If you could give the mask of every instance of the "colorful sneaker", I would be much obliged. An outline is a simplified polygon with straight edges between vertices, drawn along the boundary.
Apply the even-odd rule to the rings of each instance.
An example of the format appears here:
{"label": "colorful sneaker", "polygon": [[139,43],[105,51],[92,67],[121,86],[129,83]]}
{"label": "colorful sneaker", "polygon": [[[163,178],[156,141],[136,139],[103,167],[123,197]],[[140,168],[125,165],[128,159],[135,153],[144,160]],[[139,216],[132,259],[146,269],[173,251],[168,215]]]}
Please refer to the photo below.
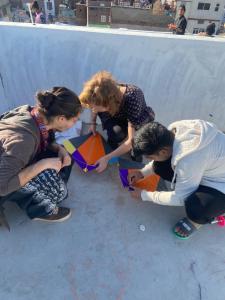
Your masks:
{"label": "colorful sneaker", "polygon": [[188,218],[184,217],[185,218],[180,219],[176,224],[173,229],[173,233],[180,239],[186,239],[190,238],[190,237],[195,231],[199,229],[201,225],[199,224],[197,228]]}

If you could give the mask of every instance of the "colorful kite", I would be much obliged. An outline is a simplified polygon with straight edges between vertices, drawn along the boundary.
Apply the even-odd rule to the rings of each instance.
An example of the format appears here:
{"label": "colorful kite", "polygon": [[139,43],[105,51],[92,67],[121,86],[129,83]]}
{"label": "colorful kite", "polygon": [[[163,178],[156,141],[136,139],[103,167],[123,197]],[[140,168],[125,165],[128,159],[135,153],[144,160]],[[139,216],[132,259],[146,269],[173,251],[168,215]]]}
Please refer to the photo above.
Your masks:
{"label": "colorful kite", "polygon": [[72,156],[74,160],[83,171],[86,172],[93,170],[97,168],[96,162],[102,157],[106,155],[107,153],[111,152],[111,149],[100,134],[96,132],[96,136],[91,133],[89,134],[73,138],[69,140],[64,141],[64,146],[66,149]]}
{"label": "colorful kite", "polygon": [[138,180],[133,186],[131,186],[128,180],[128,178],[129,172],[140,169],[142,169],[145,165],[142,163],[131,161],[125,159],[119,158],[118,162],[119,166],[119,172],[121,181],[124,188],[128,188],[129,191],[133,191],[135,187],[138,188],[148,191],[155,191],[157,188],[160,178],[159,176],[155,174],[146,176],[142,179]]}

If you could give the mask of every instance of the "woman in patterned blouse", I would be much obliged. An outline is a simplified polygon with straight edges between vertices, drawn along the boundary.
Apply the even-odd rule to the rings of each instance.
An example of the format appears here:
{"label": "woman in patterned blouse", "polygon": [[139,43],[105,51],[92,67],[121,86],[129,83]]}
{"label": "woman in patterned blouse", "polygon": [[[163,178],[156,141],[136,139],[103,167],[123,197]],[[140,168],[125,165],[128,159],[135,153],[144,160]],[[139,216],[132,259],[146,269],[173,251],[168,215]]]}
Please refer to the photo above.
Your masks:
{"label": "woman in patterned blouse", "polygon": [[154,120],[155,115],[152,109],[146,105],[144,95],[141,89],[133,85],[127,84],[121,84],[115,81],[111,74],[105,71],[102,71],[97,73],[88,81],[84,84],[84,88],[80,95],[80,100],[83,105],[84,106],[91,109],[92,113],[91,124],[90,130],[95,134],[96,130],[96,119],[98,115],[103,125],[103,130],[107,130],[108,142],[114,151],[106,155],[97,162],[99,165],[96,171],[101,172],[106,169],[108,162],[111,158],[120,156],[125,153],[131,151],[131,142],[135,131],[145,124]]}

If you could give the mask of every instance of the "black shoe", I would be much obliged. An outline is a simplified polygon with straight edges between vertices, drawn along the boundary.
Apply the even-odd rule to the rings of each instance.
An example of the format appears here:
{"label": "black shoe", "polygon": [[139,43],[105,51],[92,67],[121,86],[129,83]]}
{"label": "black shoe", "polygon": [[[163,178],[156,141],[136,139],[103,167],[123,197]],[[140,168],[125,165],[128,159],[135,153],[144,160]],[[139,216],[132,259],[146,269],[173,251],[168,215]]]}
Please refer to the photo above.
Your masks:
{"label": "black shoe", "polygon": [[36,220],[48,222],[62,222],[68,219],[71,215],[71,210],[69,208],[63,207],[58,207],[58,208],[55,213],[41,217],[34,218],[33,220]]}

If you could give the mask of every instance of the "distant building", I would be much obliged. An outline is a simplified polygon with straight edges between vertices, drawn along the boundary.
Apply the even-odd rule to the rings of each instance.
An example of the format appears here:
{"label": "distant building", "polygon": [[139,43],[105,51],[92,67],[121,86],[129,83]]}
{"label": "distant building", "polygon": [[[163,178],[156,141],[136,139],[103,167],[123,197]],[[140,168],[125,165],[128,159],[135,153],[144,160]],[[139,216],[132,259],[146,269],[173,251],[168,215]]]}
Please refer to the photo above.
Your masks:
{"label": "distant building", "polygon": [[88,22],[89,24],[102,25],[110,25],[111,21],[111,0],[88,0]]}
{"label": "distant building", "polygon": [[11,16],[10,5],[10,1],[8,0],[0,0],[0,20],[2,21],[6,21],[10,20]]}
{"label": "distant building", "polygon": [[[70,20],[74,19],[75,18],[73,9],[74,11],[76,4],[79,0],[37,0],[40,7],[43,11],[46,16],[47,21],[48,23],[48,18],[53,17],[55,21],[59,16],[59,19],[71,23]],[[26,3],[30,3],[34,0],[23,0],[25,6]],[[74,22],[73,20],[72,23]]]}
{"label": "distant building", "polygon": [[[85,4],[77,3],[76,6],[76,24],[79,25],[83,26],[87,25],[108,26],[111,24],[111,0],[88,0]],[[88,20],[87,22],[87,18],[88,16]],[[88,4],[88,9],[87,7]]]}
{"label": "distant building", "polygon": [[155,0],[157,1],[153,1],[153,6],[152,11],[153,15],[159,15],[157,16],[164,15],[164,10],[161,0]]}
{"label": "distant building", "polygon": [[173,17],[169,14],[165,14],[162,9],[162,7],[157,1],[156,8],[151,9],[147,9],[128,7],[113,6],[111,12],[112,19],[111,26],[113,28],[124,28],[142,30],[161,31],[165,31],[163,32],[169,31],[168,24],[173,22]]}
{"label": "distant building", "polygon": [[75,25],[76,23],[75,14],[75,10],[73,10],[69,7],[63,4],[60,4],[59,7],[59,11],[57,19],[57,23],[58,22],[66,24]]}
{"label": "distant building", "polygon": [[11,8],[12,9],[18,8],[16,9],[22,9],[23,7],[23,1],[21,0],[9,0]]}
{"label": "distant building", "polygon": [[87,24],[87,8],[86,4],[77,3],[76,6],[76,25],[81,26],[86,26]]}
{"label": "distant building", "polygon": [[196,34],[200,32],[204,32],[206,31],[206,27],[211,23],[209,22],[214,22],[216,26],[216,31],[220,28],[221,24],[223,21],[224,16],[225,0],[178,0],[177,3],[177,8],[182,4],[184,4],[186,8],[185,18],[186,17],[188,22],[186,30],[186,33]]}
{"label": "distant building", "polygon": [[[168,24],[173,22],[173,18],[170,14],[166,15],[163,6],[159,0],[155,0],[153,7],[149,7],[145,9],[122,5],[115,5],[115,0],[111,7],[111,1],[99,0],[88,0],[88,11],[86,4],[76,3],[76,24],[81,26],[92,25],[98,25],[109,26],[113,28],[126,28],[142,30],[150,30],[169,31]],[[87,10],[88,12],[88,23],[87,20]]]}

